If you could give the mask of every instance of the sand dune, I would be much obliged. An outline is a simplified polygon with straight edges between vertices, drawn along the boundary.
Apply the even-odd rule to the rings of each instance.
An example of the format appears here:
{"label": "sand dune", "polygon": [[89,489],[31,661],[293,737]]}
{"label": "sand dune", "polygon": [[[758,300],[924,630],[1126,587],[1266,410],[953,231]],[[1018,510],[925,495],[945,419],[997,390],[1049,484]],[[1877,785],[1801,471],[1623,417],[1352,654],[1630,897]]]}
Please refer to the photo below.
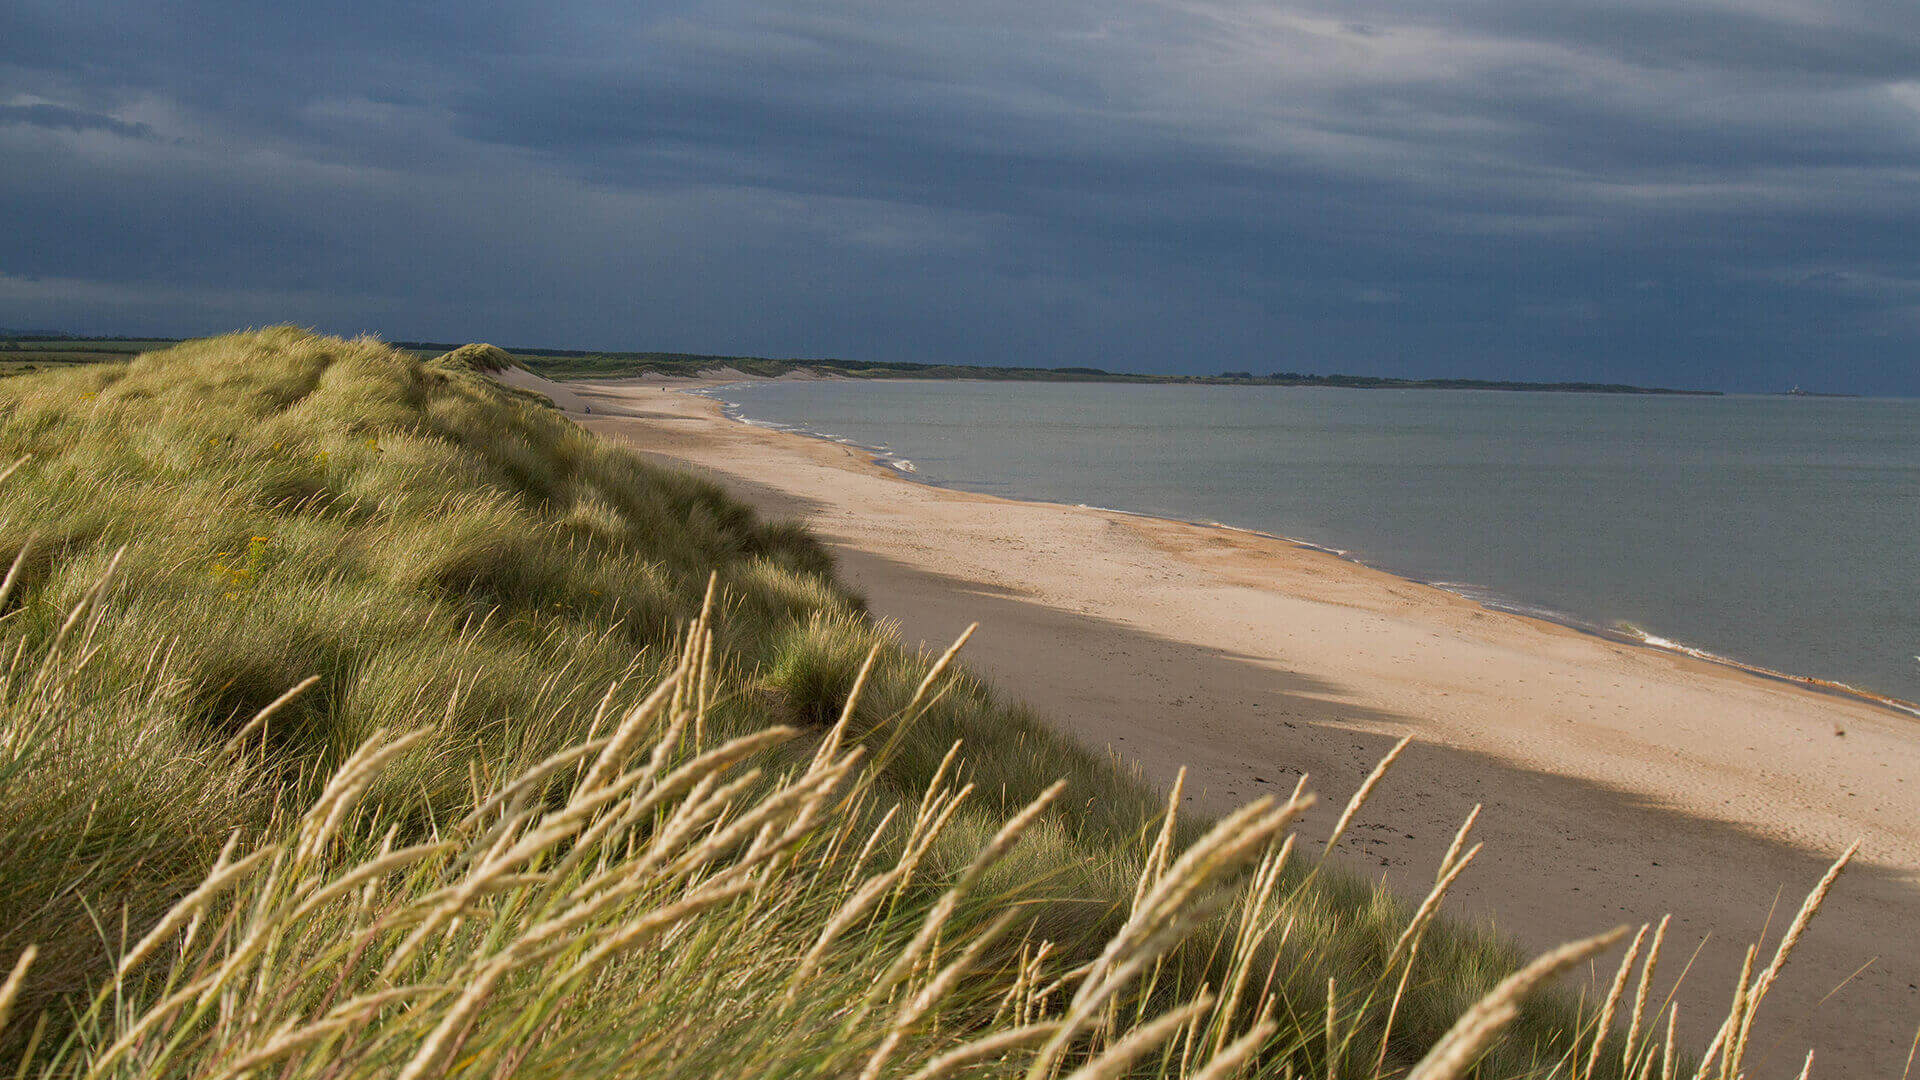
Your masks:
{"label": "sand dune", "polygon": [[711,402],[655,383],[568,384],[589,426],[708,472],[765,511],[802,517],[840,552],[847,577],[910,638],[941,644],[979,620],[968,662],[1090,745],[1110,748],[1163,784],[1185,765],[1195,806],[1216,810],[1292,785],[1303,770],[1332,805],[1306,831],[1329,829],[1336,808],[1393,740],[1410,733],[1416,742],[1343,845],[1351,862],[1412,894],[1423,893],[1457,825],[1475,803],[1486,805],[1476,834],[1488,847],[1456,890],[1453,911],[1492,921],[1536,949],[1615,924],[1675,915],[1669,957],[1685,958],[1708,934],[1680,996],[1682,1024],[1703,1047],[1731,995],[1743,948],[1771,922],[1776,934],[1832,857],[1856,838],[1863,849],[1763,1012],[1755,1076],[1793,1075],[1811,1045],[1823,1076],[1899,1077],[1920,1018],[1920,721],[1874,706],[1484,608],[1460,597],[1274,539],[1106,512],[940,490],[905,480],[846,447],[728,422]]}

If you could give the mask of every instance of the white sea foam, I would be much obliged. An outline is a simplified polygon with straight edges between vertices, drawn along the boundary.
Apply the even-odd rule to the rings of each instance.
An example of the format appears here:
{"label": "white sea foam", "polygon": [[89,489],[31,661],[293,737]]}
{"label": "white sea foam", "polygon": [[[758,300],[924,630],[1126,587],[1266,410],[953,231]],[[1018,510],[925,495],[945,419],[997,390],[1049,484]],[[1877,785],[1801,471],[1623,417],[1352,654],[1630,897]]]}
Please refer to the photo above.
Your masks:
{"label": "white sea foam", "polygon": [[1811,687],[1862,698],[1911,715],[1920,716],[1920,705],[1905,700],[1876,693],[1844,682],[1794,674],[1742,661],[1651,633],[1625,623],[1620,630],[1648,647],[1676,653],[1704,661]]}
{"label": "white sea foam", "polygon": [[1074,504],[1077,509],[1090,510],[1099,512],[1112,513],[1138,517],[1151,517],[1151,515],[1129,510],[1092,504],[1080,503]]}
{"label": "white sea foam", "polygon": [[812,438],[872,453],[874,462],[906,475],[916,475],[918,470],[914,462],[893,452],[890,447],[870,445],[847,436],[802,425],[784,423],[748,416],[738,402],[721,397],[718,391],[751,385],[744,383],[730,383],[717,386],[695,388],[685,391],[691,394],[712,398],[720,403],[722,414],[729,419],[747,426]]}

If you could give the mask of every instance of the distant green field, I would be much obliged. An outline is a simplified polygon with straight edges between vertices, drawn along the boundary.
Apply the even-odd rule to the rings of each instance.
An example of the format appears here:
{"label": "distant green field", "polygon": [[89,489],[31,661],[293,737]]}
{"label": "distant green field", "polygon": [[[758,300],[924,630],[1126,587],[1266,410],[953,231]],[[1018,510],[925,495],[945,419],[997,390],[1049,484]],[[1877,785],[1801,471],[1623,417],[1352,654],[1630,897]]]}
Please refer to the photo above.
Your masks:
{"label": "distant green field", "polygon": [[178,342],[174,339],[144,339],[32,338],[16,338],[0,337],[0,354],[16,352],[41,353],[72,352],[111,355],[120,357],[166,347]]}
{"label": "distant green field", "polygon": [[165,340],[11,338],[0,337],[0,377],[74,365],[125,360],[138,353],[171,346],[174,342]]}

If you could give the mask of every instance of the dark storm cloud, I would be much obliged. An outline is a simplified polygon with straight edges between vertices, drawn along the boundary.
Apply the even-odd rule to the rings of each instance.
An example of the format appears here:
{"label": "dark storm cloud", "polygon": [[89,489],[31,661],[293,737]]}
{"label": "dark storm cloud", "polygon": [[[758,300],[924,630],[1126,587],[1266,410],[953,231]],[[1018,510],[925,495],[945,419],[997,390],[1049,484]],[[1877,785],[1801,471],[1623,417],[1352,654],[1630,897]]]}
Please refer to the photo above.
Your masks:
{"label": "dark storm cloud", "polygon": [[1910,5],[1890,3],[1837,3],[1765,12],[1697,4],[1570,3],[1542,4],[1511,1],[1466,9],[1469,26],[1612,53],[1634,63],[1676,71],[1708,68],[1748,74],[1769,85],[1796,79],[1819,82],[1866,83],[1912,78],[1920,71],[1920,17]]}
{"label": "dark storm cloud", "polygon": [[344,4],[312,12],[194,0],[164,5],[24,3],[0,15],[0,323],[184,332],[284,318],[405,337],[480,337],[542,343],[1215,371],[1227,367],[1628,379],[1764,389],[1783,383],[1920,393],[1920,376],[1896,357],[1920,344],[1920,15],[1886,5],[1520,2],[970,4]]}
{"label": "dark storm cloud", "polygon": [[130,138],[153,138],[152,129],[144,124],[123,122],[110,117],[50,104],[35,104],[18,106],[0,106],[0,125],[21,124],[50,129],[78,132],[99,130]]}

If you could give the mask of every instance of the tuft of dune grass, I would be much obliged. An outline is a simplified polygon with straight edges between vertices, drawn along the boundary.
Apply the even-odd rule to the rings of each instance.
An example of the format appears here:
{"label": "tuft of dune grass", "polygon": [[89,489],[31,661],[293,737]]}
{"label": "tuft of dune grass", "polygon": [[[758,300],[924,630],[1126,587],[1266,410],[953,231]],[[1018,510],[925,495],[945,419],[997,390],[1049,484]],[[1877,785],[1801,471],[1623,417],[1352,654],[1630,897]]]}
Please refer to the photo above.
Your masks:
{"label": "tuft of dune grass", "polygon": [[468,343],[430,361],[437,366],[467,370],[483,374],[507,370],[517,364],[514,358],[504,350],[492,345],[483,343]]}
{"label": "tuft of dune grass", "polygon": [[[1533,990],[1544,976],[1505,941],[1436,916],[1450,876],[1470,871],[1465,828],[1427,904],[1409,904],[1286,843],[1293,805],[1262,804],[1215,824],[1183,819],[1129,772],[1072,744],[945,657],[909,650],[833,577],[831,556],[798,525],[763,521],[706,480],[650,464],[484,376],[498,358],[476,346],[425,363],[382,345],[280,327],[183,344],[120,363],[0,382],[0,460],[21,463],[0,485],[0,560],[14,568],[0,611],[0,893],[0,961],[37,950],[7,990],[1,1043],[58,1075],[322,1075],[1343,1076],[1645,1076],[1685,1059],[1646,1008],[1651,956],[1633,998],[1630,1036],[1609,1041],[1599,1013]],[[1709,1060],[1736,1064],[1781,954],[1741,1002]],[[1622,1010],[1624,974],[1601,1012]]]}

